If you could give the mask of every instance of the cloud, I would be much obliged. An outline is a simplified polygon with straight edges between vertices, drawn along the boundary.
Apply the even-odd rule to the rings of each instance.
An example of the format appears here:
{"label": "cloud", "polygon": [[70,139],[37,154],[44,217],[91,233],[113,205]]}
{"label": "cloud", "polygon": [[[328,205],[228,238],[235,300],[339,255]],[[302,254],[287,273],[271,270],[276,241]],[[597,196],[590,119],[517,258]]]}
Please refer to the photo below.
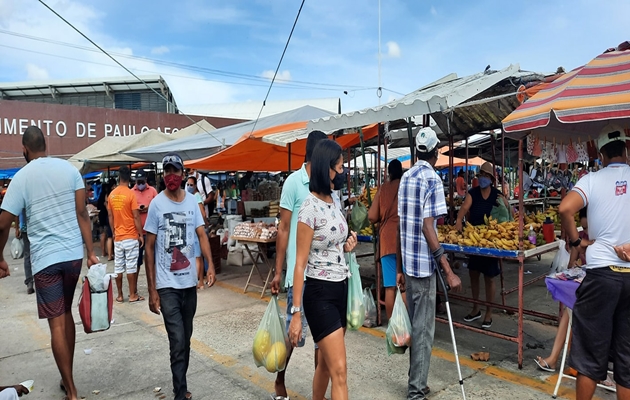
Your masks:
{"label": "cloud", "polygon": [[387,49],[387,56],[393,58],[398,58],[401,56],[401,52],[400,47],[397,43],[393,41],[390,41],[386,43]]}
{"label": "cloud", "polygon": [[431,15],[436,16],[438,15],[436,14],[438,14],[436,9],[433,5],[430,9],[430,11]]}
{"label": "cloud", "polygon": [[28,80],[44,80],[49,79],[49,75],[47,70],[36,65],[31,63],[27,63],[26,65],[27,77]]}
{"label": "cloud", "polygon": [[[289,70],[282,70],[284,71],[279,71],[276,77],[276,81],[291,81],[291,74]],[[262,77],[270,80],[273,79],[274,73],[276,71],[270,70],[265,70],[261,75]]]}
{"label": "cloud", "polygon": [[155,47],[152,49],[151,50],[151,54],[156,55],[162,55],[170,52],[170,49],[166,46],[158,46],[160,47]]}

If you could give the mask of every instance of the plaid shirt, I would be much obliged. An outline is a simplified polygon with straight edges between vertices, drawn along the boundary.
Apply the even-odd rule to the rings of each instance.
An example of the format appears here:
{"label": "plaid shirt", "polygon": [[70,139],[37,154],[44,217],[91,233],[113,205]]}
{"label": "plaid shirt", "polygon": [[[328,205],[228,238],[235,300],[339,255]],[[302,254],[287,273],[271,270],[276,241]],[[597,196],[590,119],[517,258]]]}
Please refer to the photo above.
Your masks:
{"label": "plaid shirt", "polygon": [[[422,278],[431,276],[435,269],[435,262],[422,231],[424,218],[437,217],[446,214],[447,210],[444,193],[443,185],[441,180],[431,165],[425,161],[419,160],[414,166],[403,175],[400,183],[398,195],[398,211],[400,219],[400,236],[403,267],[406,274],[413,277]],[[437,221],[433,221],[435,229]]]}

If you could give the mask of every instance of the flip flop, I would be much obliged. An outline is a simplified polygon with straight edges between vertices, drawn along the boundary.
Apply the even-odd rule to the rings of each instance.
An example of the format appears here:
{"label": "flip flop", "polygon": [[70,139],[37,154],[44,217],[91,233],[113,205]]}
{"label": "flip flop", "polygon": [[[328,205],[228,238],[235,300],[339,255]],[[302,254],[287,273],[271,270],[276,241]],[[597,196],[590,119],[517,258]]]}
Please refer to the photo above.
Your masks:
{"label": "flip flop", "polygon": [[274,392],[273,394],[270,394],[271,399],[274,400],[289,400],[291,399],[287,396],[288,397],[280,396],[276,396]]}
{"label": "flip flop", "polygon": [[547,372],[555,372],[555,369],[551,368],[546,361],[539,356],[534,360],[540,369]]}
{"label": "flip flop", "polygon": [[62,379],[61,378],[59,385],[60,389],[65,392],[66,395],[67,393],[67,391],[64,384]]}
{"label": "flip flop", "polygon": [[145,298],[141,296],[140,296],[135,300],[130,300],[129,303],[136,303],[141,302],[145,300]]}
{"label": "flip flop", "polygon": [[124,303],[124,299],[118,300],[120,299],[116,298],[115,301],[120,304]]}

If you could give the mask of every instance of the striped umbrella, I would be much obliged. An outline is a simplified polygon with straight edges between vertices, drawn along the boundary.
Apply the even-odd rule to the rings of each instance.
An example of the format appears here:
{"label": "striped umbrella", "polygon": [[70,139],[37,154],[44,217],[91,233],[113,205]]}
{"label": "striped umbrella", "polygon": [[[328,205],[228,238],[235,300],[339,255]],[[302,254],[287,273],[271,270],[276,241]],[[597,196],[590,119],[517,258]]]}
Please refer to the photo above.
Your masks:
{"label": "striped umbrella", "polygon": [[630,50],[620,46],[616,50],[607,52],[597,57],[587,64],[561,76],[550,83],[544,83],[542,88],[503,120],[503,128],[508,136],[521,137],[533,130],[540,137],[559,140],[566,142],[570,139],[597,137],[601,128],[613,118],[626,129],[630,126]]}

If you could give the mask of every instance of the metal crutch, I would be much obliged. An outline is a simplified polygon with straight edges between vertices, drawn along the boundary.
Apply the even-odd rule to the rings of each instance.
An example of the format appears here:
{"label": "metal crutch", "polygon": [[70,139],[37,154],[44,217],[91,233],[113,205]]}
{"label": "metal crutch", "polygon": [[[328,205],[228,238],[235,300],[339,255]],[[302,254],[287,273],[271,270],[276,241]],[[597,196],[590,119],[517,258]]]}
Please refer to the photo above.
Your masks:
{"label": "metal crutch", "polygon": [[445,306],[447,313],[450,331],[454,352],[455,359],[458,373],[459,383],[461,388],[462,394],[463,399],[466,400],[465,390],[459,361],[457,348],[452,319],[449,302],[448,296],[448,292],[450,288],[446,283],[442,274],[441,268],[436,268],[438,277],[443,286],[445,299]]}

